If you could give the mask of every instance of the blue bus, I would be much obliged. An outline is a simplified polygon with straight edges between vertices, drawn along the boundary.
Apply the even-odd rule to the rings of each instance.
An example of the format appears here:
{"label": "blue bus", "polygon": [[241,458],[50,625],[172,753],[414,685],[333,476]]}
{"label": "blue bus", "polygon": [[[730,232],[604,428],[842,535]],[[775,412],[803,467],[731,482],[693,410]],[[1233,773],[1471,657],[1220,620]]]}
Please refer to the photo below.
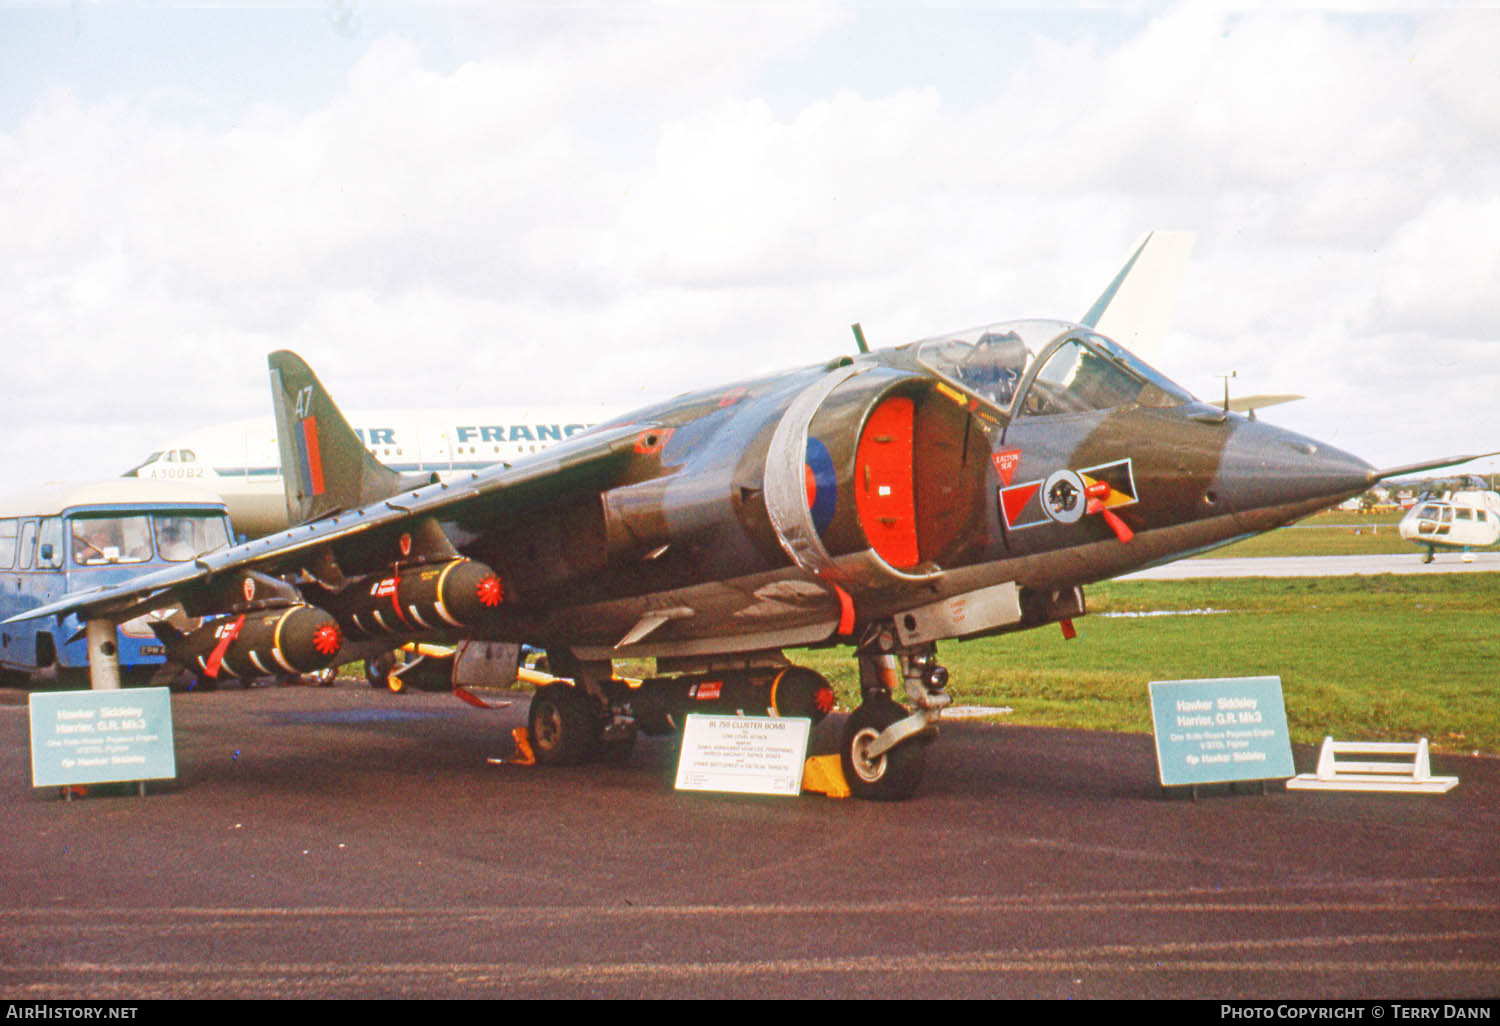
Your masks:
{"label": "blue bus", "polygon": [[[227,506],[216,494],[186,483],[123,478],[96,484],[61,488],[15,499],[0,499],[0,620],[64,596],[183,562],[232,542]],[[0,625],[0,675],[38,684],[89,687],[87,649],[82,623],[72,614],[59,622],[54,618]],[[150,613],[121,624],[117,630],[121,681],[142,684],[164,669],[164,648],[148,625]]]}

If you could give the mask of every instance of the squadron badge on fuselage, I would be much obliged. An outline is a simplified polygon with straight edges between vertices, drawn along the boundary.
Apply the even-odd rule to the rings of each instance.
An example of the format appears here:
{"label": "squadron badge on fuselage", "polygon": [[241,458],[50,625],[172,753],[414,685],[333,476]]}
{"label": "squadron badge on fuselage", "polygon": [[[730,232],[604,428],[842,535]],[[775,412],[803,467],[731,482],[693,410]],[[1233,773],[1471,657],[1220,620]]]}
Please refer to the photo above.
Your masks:
{"label": "squadron badge on fuselage", "polygon": [[1138,503],[1130,458],[1077,470],[1059,469],[1046,478],[998,488],[999,501],[1006,528],[1014,530],[1024,529],[1050,523],[1073,524],[1098,507],[1111,509]]}

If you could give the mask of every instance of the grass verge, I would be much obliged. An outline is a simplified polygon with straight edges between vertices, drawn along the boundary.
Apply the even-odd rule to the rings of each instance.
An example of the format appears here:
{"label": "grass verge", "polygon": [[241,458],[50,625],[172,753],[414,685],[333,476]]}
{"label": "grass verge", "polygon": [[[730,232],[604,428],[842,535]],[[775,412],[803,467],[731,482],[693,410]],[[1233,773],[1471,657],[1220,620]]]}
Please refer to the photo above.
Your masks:
{"label": "grass verge", "polygon": [[1398,529],[1401,513],[1363,514],[1335,510],[1316,514],[1288,527],[1279,528],[1209,552],[1198,558],[1256,558],[1298,556],[1335,556],[1415,553],[1422,549],[1401,538]]}
{"label": "grass verge", "polygon": [[[1500,678],[1500,573],[1373,577],[1109,582],[1089,588],[1090,615],[1078,621],[1079,637],[1065,642],[1057,627],[939,646],[941,661],[950,668],[955,703],[1010,706],[1009,723],[1133,732],[1151,732],[1147,683],[1160,680],[1271,675],[1281,677],[1290,733],[1294,742],[1317,743],[1327,734],[1342,740],[1414,740],[1424,735],[1438,751],[1500,754],[1500,711],[1495,700]],[[828,676],[846,707],[858,703],[857,668],[847,649],[789,651],[788,656]]]}

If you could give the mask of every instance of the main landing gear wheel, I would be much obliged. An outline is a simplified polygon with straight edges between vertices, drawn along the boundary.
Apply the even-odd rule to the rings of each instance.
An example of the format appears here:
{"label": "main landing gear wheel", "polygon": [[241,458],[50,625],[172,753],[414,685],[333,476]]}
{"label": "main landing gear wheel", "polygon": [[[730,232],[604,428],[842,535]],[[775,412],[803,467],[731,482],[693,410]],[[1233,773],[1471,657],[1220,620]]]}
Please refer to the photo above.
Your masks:
{"label": "main landing gear wheel", "polygon": [[538,688],[531,701],[528,726],[531,745],[537,762],[546,765],[569,765],[587,761],[595,756],[599,743],[601,719],[597,704],[582,690],[571,685],[558,683],[544,685]]}
{"label": "main landing gear wheel", "polygon": [[911,738],[872,758],[868,753],[869,748],[887,727],[906,717],[906,710],[887,696],[870,696],[851,714],[845,724],[840,747],[841,764],[846,781],[855,797],[873,800],[904,800],[914,793],[923,775],[928,738],[921,736]]}

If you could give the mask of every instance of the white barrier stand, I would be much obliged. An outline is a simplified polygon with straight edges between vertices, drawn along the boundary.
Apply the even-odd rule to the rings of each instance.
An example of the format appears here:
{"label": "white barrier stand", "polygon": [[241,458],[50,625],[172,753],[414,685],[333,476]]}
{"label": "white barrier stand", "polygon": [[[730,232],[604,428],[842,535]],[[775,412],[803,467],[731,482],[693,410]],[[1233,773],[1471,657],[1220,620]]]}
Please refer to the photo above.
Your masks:
{"label": "white barrier stand", "polygon": [[[1432,777],[1430,770],[1428,741],[1425,737],[1414,743],[1385,743],[1337,742],[1325,736],[1316,773],[1299,775],[1288,780],[1285,786],[1290,790],[1361,791],[1401,793],[1446,793],[1458,784],[1458,777]],[[1358,761],[1338,758],[1341,756],[1404,756],[1398,760]]]}

